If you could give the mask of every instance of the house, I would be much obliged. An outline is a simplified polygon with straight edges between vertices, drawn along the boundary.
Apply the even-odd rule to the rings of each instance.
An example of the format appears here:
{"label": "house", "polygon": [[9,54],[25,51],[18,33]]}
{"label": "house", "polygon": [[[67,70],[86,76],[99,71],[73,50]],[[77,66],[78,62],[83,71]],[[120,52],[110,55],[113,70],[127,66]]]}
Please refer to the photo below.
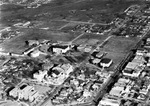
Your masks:
{"label": "house", "polygon": [[102,60],[101,58],[100,65],[103,67],[111,67],[109,66],[113,63],[112,59],[107,58],[103,58]]}
{"label": "house", "polygon": [[97,58],[96,58],[91,62],[96,65],[100,63],[101,60]]}
{"label": "house", "polygon": [[77,50],[82,51],[83,51],[86,46],[87,45],[83,45],[83,44],[79,46],[78,45]]}
{"label": "house", "polygon": [[136,55],[132,61],[133,62],[137,63],[141,63],[142,66],[143,63],[147,63],[146,62],[145,58],[141,55]]}
{"label": "house", "polygon": [[96,54],[96,57],[99,58],[103,57],[104,53],[102,52],[100,52]]}
{"label": "house", "polygon": [[147,52],[147,50],[143,49],[139,49],[136,51],[136,55],[138,55],[142,56],[146,54]]}
{"label": "house", "polygon": [[92,47],[90,46],[88,46],[84,48],[84,52],[89,53],[92,49]]}
{"label": "house", "polygon": [[149,44],[150,44],[150,38],[147,38],[146,43]]}

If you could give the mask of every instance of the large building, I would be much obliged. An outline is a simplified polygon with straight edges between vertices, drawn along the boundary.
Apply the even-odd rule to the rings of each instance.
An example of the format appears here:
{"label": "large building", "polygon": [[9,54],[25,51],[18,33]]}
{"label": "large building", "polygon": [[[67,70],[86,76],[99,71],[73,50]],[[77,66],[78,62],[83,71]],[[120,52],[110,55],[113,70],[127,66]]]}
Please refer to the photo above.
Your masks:
{"label": "large building", "polygon": [[72,65],[68,64],[62,64],[64,65],[59,65],[50,69],[50,70],[39,71],[39,72],[34,74],[33,76],[37,81],[47,83],[45,84],[59,85],[63,83],[65,79],[69,77],[69,75],[73,70],[74,69]]}
{"label": "large building", "polygon": [[20,100],[28,100],[29,102],[33,102],[34,100],[40,96],[38,92],[38,91],[35,90],[33,86],[29,86],[29,85],[24,84],[19,87],[16,87],[9,92],[9,96],[11,96],[15,98],[18,98]]}
{"label": "large building", "polygon": [[57,54],[61,54],[65,53],[71,49],[71,45],[53,45],[49,48],[51,48],[52,52]]}

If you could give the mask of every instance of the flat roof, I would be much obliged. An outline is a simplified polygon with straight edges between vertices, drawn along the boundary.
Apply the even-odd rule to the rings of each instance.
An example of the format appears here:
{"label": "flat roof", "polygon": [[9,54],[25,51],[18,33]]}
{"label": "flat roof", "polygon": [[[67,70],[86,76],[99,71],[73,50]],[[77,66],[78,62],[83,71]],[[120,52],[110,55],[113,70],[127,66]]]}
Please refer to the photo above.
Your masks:
{"label": "flat roof", "polygon": [[101,58],[101,63],[106,63],[107,64],[111,62],[112,60],[108,58],[103,58],[102,60]]}

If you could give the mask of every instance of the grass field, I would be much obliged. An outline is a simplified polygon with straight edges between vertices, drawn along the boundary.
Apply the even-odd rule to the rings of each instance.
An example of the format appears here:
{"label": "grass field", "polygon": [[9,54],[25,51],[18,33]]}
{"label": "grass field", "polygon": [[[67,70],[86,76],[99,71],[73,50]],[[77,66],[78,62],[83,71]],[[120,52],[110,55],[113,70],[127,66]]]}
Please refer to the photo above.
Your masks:
{"label": "grass field", "polygon": [[113,37],[110,39],[109,40],[104,46],[102,49],[103,50],[112,52],[121,53],[126,53],[130,51],[135,45],[138,41],[138,38],[132,38],[118,37]]}
{"label": "grass field", "polygon": [[73,42],[73,43],[77,44],[75,43],[80,44],[80,42],[84,41],[88,43],[88,42],[92,44],[91,39],[92,40],[95,41],[97,41],[94,43],[93,44],[95,44],[97,42],[99,42],[100,43],[104,41],[108,36],[106,35],[90,34],[91,33],[87,34],[89,33],[85,34],[81,37]]}
{"label": "grass field", "polygon": [[41,22],[37,21],[32,23],[35,23],[37,29],[38,28],[44,28],[49,27],[49,29],[55,30],[59,30],[62,26],[66,25],[68,22],[59,21],[61,22],[53,21],[46,22],[44,21],[39,21]]}
{"label": "grass field", "polygon": [[[119,3],[117,2],[112,2],[105,0],[81,0],[80,2],[76,1],[69,1],[67,0],[67,2],[65,1],[62,2],[58,1],[58,3],[53,3],[55,2],[49,3],[38,8],[23,9],[19,7],[8,6],[2,11],[1,22],[5,24],[10,24],[19,19],[21,21],[35,21],[33,20],[42,21],[48,21],[54,19],[65,19],[70,20],[87,21],[91,20],[94,22],[100,22],[102,23],[109,22],[114,18],[114,14],[120,12],[124,10],[129,6],[133,4],[140,4],[143,2],[139,1],[124,1]],[[69,11],[75,10],[75,12],[73,13]],[[47,15],[47,13],[49,14],[51,15]],[[10,10],[11,7],[11,12]],[[20,9],[15,9],[18,8]],[[10,11],[7,11],[8,10]]]}

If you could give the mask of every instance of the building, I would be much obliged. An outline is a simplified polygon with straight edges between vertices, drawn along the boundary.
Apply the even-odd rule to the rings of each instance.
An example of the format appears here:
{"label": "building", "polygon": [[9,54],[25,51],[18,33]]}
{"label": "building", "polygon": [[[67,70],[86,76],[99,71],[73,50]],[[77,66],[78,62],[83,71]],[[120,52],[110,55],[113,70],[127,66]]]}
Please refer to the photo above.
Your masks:
{"label": "building", "polygon": [[124,87],[120,86],[116,86],[114,87],[113,87],[109,93],[109,94],[113,96],[120,97],[121,95],[121,93],[124,89]]}
{"label": "building", "polygon": [[143,49],[139,49],[136,51],[136,55],[138,55],[142,56],[146,54],[147,52],[147,50]]}
{"label": "building", "polygon": [[104,98],[99,102],[98,106],[120,106],[121,104],[121,103],[118,99],[112,98]]}
{"label": "building", "polygon": [[88,53],[91,52],[92,48],[91,46],[88,46],[84,48],[84,52]]}
{"label": "building", "polygon": [[47,71],[46,70],[42,71],[40,69],[38,73],[34,73],[33,76],[33,78],[37,79],[36,80],[41,82],[42,81],[43,81],[45,75],[47,75]]}
{"label": "building", "polygon": [[45,44],[44,44],[40,46],[39,49],[41,51],[45,53],[47,53],[49,48],[49,45]]}
{"label": "building", "polygon": [[30,85],[23,84],[23,85],[16,87],[9,92],[9,96],[11,96],[15,98],[18,98],[20,100],[28,100],[29,102],[33,102],[34,100],[40,96],[38,92],[38,91],[35,90],[33,86],[28,86]]}
{"label": "building", "polygon": [[149,44],[150,44],[150,38],[147,38],[146,43]]}
{"label": "building", "polygon": [[101,58],[100,65],[103,67],[111,67],[109,66],[113,63],[112,59],[107,58],[103,58],[102,60]]}
{"label": "building", "polygon": [[145,68],[139,64],[141,63],[135,62],[129,62],[123,71],[123,75],[133,77],[138,77],[143,69]]}
{"label": "building", "polygon": [[57,54],[61,54],[65,53],[71,49],[71,45],[53,45],[49,48],[51,48],[52,52]]}
{"label": "building", "polygon": [[26,45],[31,46],[35,45],[39,45],[40,44],[38,40],[29,40],[25,41]]}
{"label": "building", "polygon": [[11,96],[15,98],[19,97],[18,96],[18,90],[20,90],[16,87],[9,92],[9,96]]}
{"label": "building", "polygon": [[[42,77],[40,79],[41,81],[43,77],[44,78],[43,81],[45,83],[55,85],[61,85],[64,81],[65,79],[69,77],[69,75],[74,69],[72,65],[68,64],[61,64],[63,65],[59,65],[55,67],[54,67],[50,70],[49,70],[47,74],[42,75]],[[34,75],[38,77],[35,77],[39,79],[39,76],[38,78],[39,75]]]}
{"label": "building", "polygon": [[37,49],[37,50],[32,51],[28,54],[29,56],[34,58],[44,55],[45,57],[46,53],[42,52]]}
{"label": "building", "polygon": [[93,59],[92,63],[96,65],[100,63],[101,60],[97,58],[96,58],[94,59]]}

